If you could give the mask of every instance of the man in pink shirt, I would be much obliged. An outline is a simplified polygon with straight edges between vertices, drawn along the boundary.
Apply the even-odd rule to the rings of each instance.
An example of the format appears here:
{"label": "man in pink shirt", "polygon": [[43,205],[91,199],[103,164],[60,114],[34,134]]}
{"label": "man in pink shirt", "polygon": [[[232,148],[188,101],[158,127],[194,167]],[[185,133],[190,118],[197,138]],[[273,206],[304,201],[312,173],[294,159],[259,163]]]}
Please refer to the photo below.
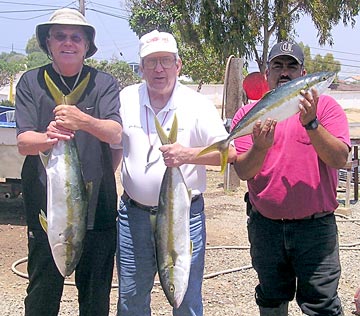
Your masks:
{"label": "man in pink shirt", "polygon": [[[316,90],[302,92],[303,97],[299,104],[300,112],[284,121],[278,122],[269,118],[264,122],[257,122],[254,127],[253,134],[236,139],[235,144],[238,156],[234,165],[238,175],[243,180],[247,180],[249,192],[246,196],[248,215],[248,231],[251,248],[252,263],[258,274],[259,282],[256,288],[256,301],[259,306],[261,316],[279,316],[288,315],[288,302],[292,300],[296,293],[296,300],[305,315],[343,315],[340,299],[337,294],[337,290],[341,269],[340,264],[336,222],[334,212],[338,205],[336,198],[336,190],[338,179],[338,169],[344,166],[347,160],[350,146],[349,131],[346,116],[340,105],[330,96],[323,95],[319,96]],[[268,58],[267,79],[270,89],[274,89],[287,82],[306,74],[303,51],[296,43],[282,42],[275,45],[271,50]],[[250,104],[238,110],[234,117],[232,127],[255,105]]]}

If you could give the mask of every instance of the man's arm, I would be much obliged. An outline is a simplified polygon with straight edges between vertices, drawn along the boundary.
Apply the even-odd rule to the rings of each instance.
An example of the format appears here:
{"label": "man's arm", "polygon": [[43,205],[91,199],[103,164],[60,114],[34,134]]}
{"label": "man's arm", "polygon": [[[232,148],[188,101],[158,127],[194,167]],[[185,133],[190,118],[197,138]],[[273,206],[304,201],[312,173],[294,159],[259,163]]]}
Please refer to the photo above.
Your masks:
{"label": "man's arm", "polygon": [[43,133],[34,131],[27,131],[20,133],[17,137],[17,142],[18,150],[21,155],[38,155],[39,152],[45,152],[51,148],[55,144],[60,140],[68,140],[74,137],[74,133],[70,130],[61,127],[57,125],[55,121],[51,121],[47,128],[47,131]]}
{"label": "man's arm", "polygon": [[277,121],[268,118],[262,126],[260,121],[256,122],[253,129],[253,144],[251,148],[246,152],[240,155],[238,155],[234,163],[234,168],[236,172],[241,180],[248,180],[254,177],[261,169],[267,153],[269,148],[273,145],[275,129]]}
{"label": "man's arm", "polygon": [[333,168],[337,169],[341,168],[346,164],[348,157],[349,151],[349,147],[339,139],[329,133],[323,126],[319,125],[317,129],[307,131],[310,138],[311,142],[315,149],[319,157],[324,163]]}
{"label": "man's arm", "polygon": [[[320,123],[317,128],[306,131],[319,157],[324,163],[333,168],[339,169],[345,165],[347,161],[348,155],[350,149],[346,144],[326,130]],[[304,126],[316,118],[317,108],[319,97],[317,90],[313,89],[310,91],[302,91],[302,96],[304,97],[300,102],[300,122]]]}
{"label": "man's arm", "polygon": [[[220,152],[213,152],[200,156],[197,155],[206,147],[200,147],[192,148],[183,146],[178,143],[173,143],[175,144],[164,145],[159,148],[163,155],[164,162],[167,167],[178,167],[184,164],[210,165],[220,165]],[[231,145],[229,146],[228,161],[229,163],[233,163],[236,158],[236,152],[234,147]]]}
{"label": "man's arm", "polygon": [[101,119],[95,118],[83,112],[75,106],[63,105],[58,105],[54,111],[56,124],[63,127],[74,131],[79,130],[83,130],[96,137],[100,140],[107,143],[112,144],[119,144],[121,141],[122,126],[117,122],[113,120],[107,119]]}

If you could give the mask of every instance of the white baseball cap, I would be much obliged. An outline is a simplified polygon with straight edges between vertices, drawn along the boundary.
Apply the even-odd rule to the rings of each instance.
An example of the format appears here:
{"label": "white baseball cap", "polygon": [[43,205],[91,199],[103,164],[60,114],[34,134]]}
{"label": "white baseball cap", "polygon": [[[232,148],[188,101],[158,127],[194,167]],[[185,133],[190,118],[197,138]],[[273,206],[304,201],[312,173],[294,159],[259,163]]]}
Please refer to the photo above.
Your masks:
{"label": "white baseball cap", "polygon": [[141,59],[148,55],[153,53],[160,52],[167,52],[177,54],[178,52],[177,44],[175,38],[170,33],[164,32],[160,32],[154,29],[153,31],[144,35],[140,38],[139,53]]}

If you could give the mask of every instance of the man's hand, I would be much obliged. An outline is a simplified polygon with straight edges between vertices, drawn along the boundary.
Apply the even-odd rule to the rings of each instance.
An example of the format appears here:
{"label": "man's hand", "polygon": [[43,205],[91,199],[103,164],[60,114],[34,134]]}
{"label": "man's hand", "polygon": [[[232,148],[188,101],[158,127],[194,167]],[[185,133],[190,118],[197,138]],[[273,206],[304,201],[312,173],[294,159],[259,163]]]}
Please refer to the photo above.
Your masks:
{"label": "man's hand", "polygon": [[300,116],[299,118],[302,125],[304,126],[315,119],[316,118],[317,110],[317,106],[319,97],[318,92],[316,89],[311,89],[311,91],[307,91],[303,90],[302,89],[301,94],[304,98],[300,100],[299,109],[300,107]]}
{"label": "man's hand", "polygon": [[57,143],[58,140],[69,140],[74,137],[74,131],[68,129],[61,126],[56,123],[56,121],[51,121],[48,126],[46,132],[48,141],[46,142],[49,144],[53,144]]}
{"label": "man's hand", "polygon": [[188,159],[188,154],[184,146],[183,146],[178,143],[173,143],[175,144],[164,145],[159,148],[162,153],[165,165],[168,167],[178,167],[185,163]]}
{"label": "man's hand", "polygon": [[81,126],[84,116],[87,115],[75,106],[71,105],[59,105],[54,108],[55,121],[58,127],[62,127],[66,130],[70,130],[75,131],[81,129]]}
{"label": "man's hand", "polygon": [[270,118],[268,118],[262,126],[260,120],[256,122],[253,128],[253,133],[252,135],[254,144],[253,145],[255,149],[260,150],[260,151],[269,149],[273,144],[274,140],[275,127],[277,123],[277,121]]}

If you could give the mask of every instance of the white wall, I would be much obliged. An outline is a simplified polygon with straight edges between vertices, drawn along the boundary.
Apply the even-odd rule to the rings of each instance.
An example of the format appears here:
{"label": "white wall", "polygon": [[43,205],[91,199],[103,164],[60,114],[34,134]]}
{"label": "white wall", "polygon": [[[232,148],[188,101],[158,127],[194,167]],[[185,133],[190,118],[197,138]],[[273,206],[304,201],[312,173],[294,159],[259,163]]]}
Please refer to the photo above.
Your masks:
{"label": "white wall", "polygon": [[[328,89],[325,93],[335,98],[340,105],[344,108],[360,108],[360,91],[337,91]],[[217,106],[221,106],[222,103],[223,85],[217,85],[203,85],[200,93],[205,95]],[[197,85],[187,85],[191,88],[196,91],[197,89]]]}

